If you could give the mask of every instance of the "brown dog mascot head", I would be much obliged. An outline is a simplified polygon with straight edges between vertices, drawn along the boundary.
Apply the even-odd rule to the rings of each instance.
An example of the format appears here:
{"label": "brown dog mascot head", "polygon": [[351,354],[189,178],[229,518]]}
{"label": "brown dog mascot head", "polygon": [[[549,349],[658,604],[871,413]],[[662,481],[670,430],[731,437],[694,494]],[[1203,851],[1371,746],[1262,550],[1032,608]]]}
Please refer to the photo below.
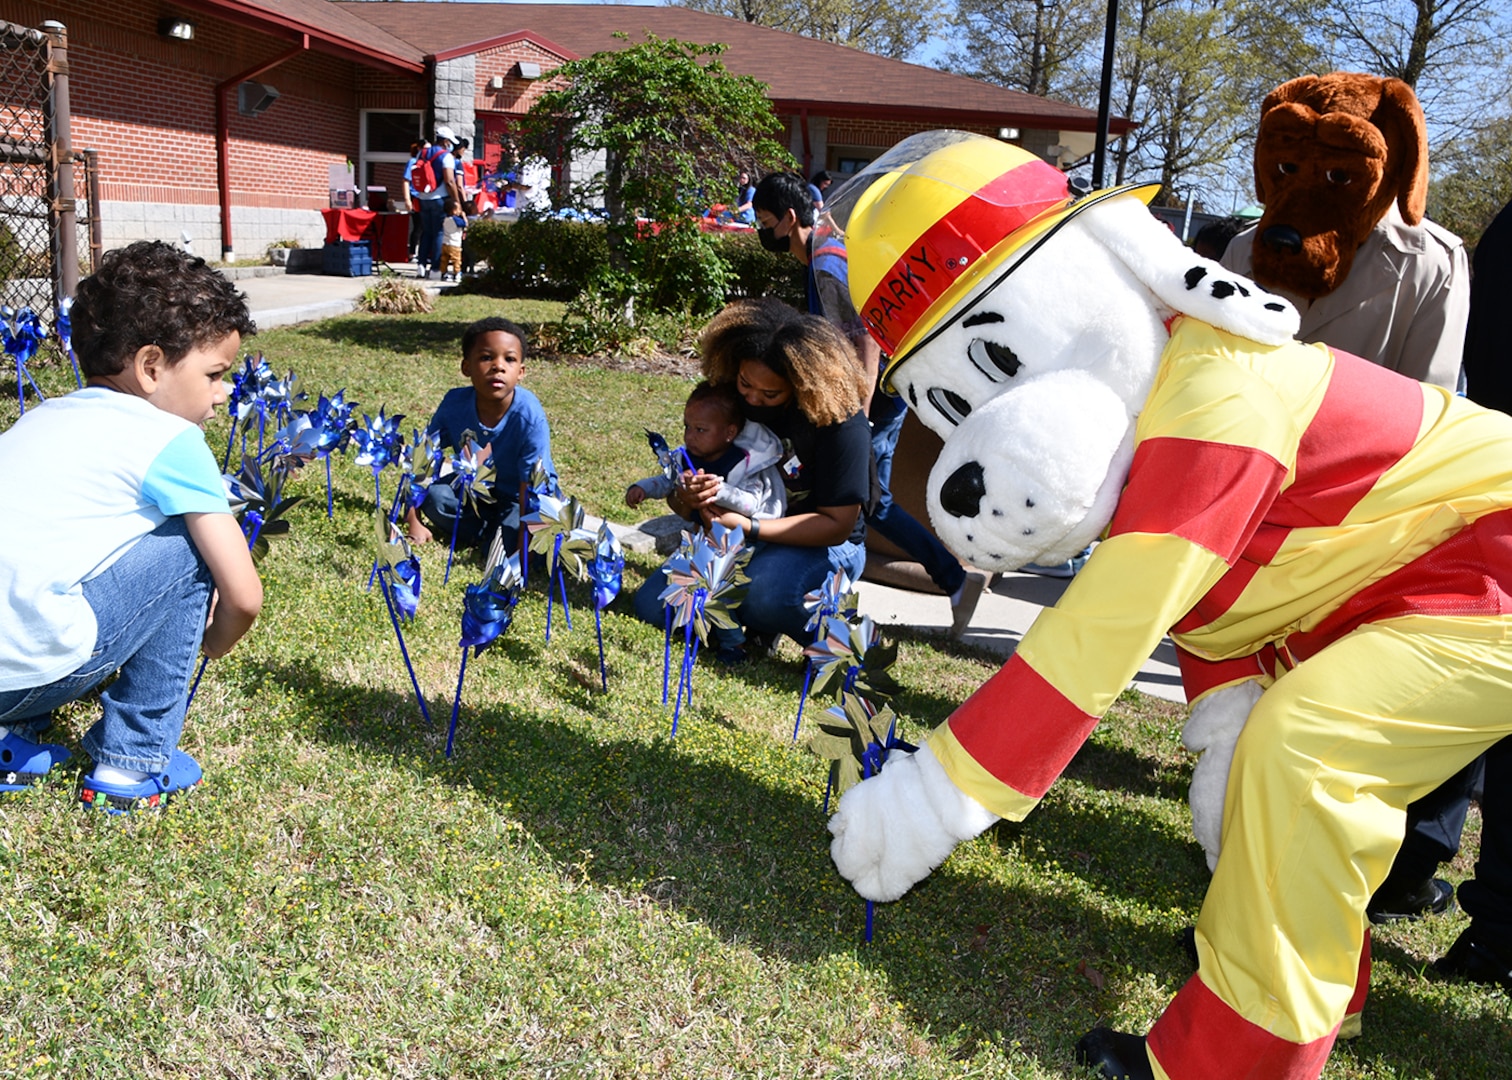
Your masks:
{"label": "brown dog mascot head", "polygon": [[1330,293],[1347,278],[1356,252],[1395,200],[1406,223],[1416,226],[1424,216],[1428,177],[1427,140],[1422,110],[1411,88],[1401,80],[1338,72],[1320,76],[1304,76],[1282,84],[1265,97],[1255,153],[1256,192],[1264,207],[1253,247],[1253,276],[1258,283],[1313,300]]}

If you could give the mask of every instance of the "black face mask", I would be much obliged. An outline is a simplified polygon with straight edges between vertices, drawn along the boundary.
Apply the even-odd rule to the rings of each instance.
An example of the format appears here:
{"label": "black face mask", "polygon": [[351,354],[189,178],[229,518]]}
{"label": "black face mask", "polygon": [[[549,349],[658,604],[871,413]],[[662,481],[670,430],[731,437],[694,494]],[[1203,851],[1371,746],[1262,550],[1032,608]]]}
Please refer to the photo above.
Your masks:
{"label": "black face mask", "polygon": [[774,228],[757,228],[758,239],[762,247],[769,252],[781,254],[789,251],[790,247],[788,238],[784,237],[780,238],[775,235]]}
{"label": "black face mask", "polygon": [[742,403],[742,413],[748,419],[768,426],[785,415],[789,407],[788,402],[781,405],[752,405],[748,403]]}

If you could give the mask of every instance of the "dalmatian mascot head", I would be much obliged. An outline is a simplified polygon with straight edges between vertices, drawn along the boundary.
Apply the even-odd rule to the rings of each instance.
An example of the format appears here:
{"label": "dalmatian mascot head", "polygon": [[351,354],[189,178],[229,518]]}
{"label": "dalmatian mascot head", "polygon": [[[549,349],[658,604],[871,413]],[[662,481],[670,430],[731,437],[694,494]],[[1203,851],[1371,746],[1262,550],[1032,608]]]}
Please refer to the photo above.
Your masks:
{"label": "dalmatian mascot head", "polygon": [[912,136],[873,163],[826,204],[834,227],[846,237],[852,300],[889,361],[886,381],[945,443],[928,483],[928,505],[934,528],[954,553],[982,568],[1006,570],[1071,558],[1101,534],[1112,517],[1131,463],[1134,420],[1152,385],[1171,319],[1183,314],[1262,343],[1279,344],[1293,337],[1300,320],[1291,305],[1186,248],[1146,207],[1159,185],[1119,187],[1076,197],[1061,171],[1018,147],[965,132],[941,131]]}

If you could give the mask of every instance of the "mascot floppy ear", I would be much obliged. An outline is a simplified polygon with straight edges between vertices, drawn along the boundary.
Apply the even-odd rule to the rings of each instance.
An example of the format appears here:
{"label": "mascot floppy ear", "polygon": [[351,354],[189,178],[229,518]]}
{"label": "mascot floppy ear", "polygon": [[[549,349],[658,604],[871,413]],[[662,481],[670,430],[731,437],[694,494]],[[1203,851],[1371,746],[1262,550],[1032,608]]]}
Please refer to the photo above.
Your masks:
{"label": "mascot floppy ear", "polygon": [[1403,218],[1409,225],[1418,225],[1425,215],[1429,173],[1426,127],[1421,107],[1414,93],[1405,82],[1394,78],[1385,80],[1378,109],[1372,118],[1385,137],[1388,145],[1388,160],[1396,171],[1397,206]]}
{"label": "mascot floppy ear", "polygon": [[1292,304],[1216,263],[1192,252],[1136,198],[1114,198],[1089,209],[1082,218],[1091,233],[1131,271],[1135,277],[1153,293],[1160,303],[1174,312],[1191,316],[1225,331],[1265,344],[1278,345],[1294,339],[1300,325],[1300,317]]}

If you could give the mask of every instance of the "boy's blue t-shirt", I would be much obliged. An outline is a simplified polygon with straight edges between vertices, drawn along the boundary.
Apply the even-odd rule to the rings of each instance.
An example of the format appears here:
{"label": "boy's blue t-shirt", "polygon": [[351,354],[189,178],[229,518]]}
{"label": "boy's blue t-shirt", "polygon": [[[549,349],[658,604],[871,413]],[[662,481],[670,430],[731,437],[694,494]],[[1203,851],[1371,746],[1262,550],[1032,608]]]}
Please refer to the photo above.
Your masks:
{"label": "boy's blue t-shirt", "polygon": [[14,426],[0,435],[0,503],[11,512],[0,536],[0,692],[45,686],[77,670],[93,652],[97,627],[94,613],[83,593],[83,584],[104,572],[141,539],[172,517],[188,513],[230,513],[217,461],[197,426],[134,396],[99,387],[89,387],[31,408]]}
{"label": "boy's blue t-shirt", "polygon": [[438,434],[442,442],[455,452],[460,450],[463,434],[472,430],[479,445],[492,444],[492,456],[497,478],[496,497],[501,504],[512,505],[516,502],[520,482],[528,482],[537,460],[542,460],[554,494],[560,494],[554,463],[551,456],[549,424],[539,399],[526,387],[516,386],[510,407],[498,424],[491,428],[485,426],[478,416],[475,391],[470,385],[447,391],[428,424],[428,432]]}

